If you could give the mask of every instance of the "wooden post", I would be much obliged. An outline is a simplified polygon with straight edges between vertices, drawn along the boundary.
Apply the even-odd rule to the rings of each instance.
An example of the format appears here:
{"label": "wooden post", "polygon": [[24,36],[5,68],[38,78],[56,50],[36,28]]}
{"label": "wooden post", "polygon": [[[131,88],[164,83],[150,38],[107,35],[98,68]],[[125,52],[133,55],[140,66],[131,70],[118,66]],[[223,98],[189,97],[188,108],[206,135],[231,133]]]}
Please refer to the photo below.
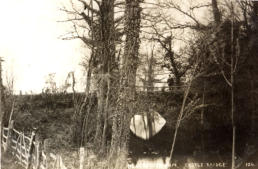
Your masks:
{"label": "wooden post", "polygon": [[60,169],[66,169],[68,168],[64,165],[61,155],[60,157]]}
{"label": "wooden post", "polygon": [[25,146],[24,147],[24,154],[25,156],[28,155],[27,149],[26,149],[25,136],[23,131],[22,133],[22,141],[21,145]]}
{"label": "wooden post", "polygon": [[22,161],[22,141],[23,137],[22,139],[23,135],[24,134],[20,133],[20,138],[19,142],[20,140],[19,145],[20,151],[19,156],[20,154],[20,159],[19,159],[21,163]]}
{"label": "wooden post", "polygon": [[80,147],[80,151],[79,149],[80,153],[79,151],[80,157],[80,169],[83,169],[84,167],[84,163],[85,151],[84,147]]}
{"label": "wooden post", "polygon": [[40,143],[38,142],[37,141],[35,146],[36,152],[36,169],[39,169],[40,165]]}
{"label": "wooden post", "polygon": [[56,161],[54,167],[56,167],[56,169],[61,169],[60,166],[61,156],[62,155],[56,154]]}
{"label": "wooden post", "polygon": [[43,167],[46,169],[48,169],[48,157],[45,152],[44,150],[42,151],[41,152],[42,157]]}
{"label": "wooden post", "polygon": [[9,123],[7,136],[6,143],[7,145],[6,146],[5,153],[7,151],[9,147],[11,147],[12,138],[11,137],[13,128],[13,124],[14,122],[12,119],[10,123]]}
{"label": "wooden post", "polygon": [[12,104],[12,107],[8,123],[8,127],[7,140],[7,144],[5,152],[6,151],[7,151],[9,147],[10,145],[11,147],[12,137],[11,139],[13,129],[14,121],[12,119],[13,114],[14,110],[14,101]]}
{"label": "wooden post", "polygon": [[31,164],[31,160],[33,147],[33,142],[35,138],[35,132],[33,131],[30,139],[29,148],[27,156],[27,162],[26,169],[29,169]]}

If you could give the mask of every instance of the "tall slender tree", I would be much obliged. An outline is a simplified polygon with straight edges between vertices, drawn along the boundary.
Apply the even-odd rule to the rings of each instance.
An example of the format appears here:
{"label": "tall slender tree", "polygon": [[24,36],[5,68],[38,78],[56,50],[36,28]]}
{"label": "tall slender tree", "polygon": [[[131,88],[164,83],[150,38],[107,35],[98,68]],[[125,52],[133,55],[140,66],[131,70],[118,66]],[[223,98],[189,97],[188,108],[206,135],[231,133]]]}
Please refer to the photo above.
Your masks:
{"label": "tall slender tree", "polygon": [[[90,83],[93,76],[97,86],[98,106],[96,121],[96,126],[94,140],[96,147],[104,147],[106,140],[106,134],[108,113],[107,104],[109,104],[109,98],[112,92],[107,91],[115,88],[109,88],[108,85],[114,81],[111,77],[117,72],[118,66],[116,59],[116,45],[120,42],[120,38],[122,34],[118,26],[123,19],[123,15],[115,18],[115,13],[114,8],[122,4],[119,0],[91,0],[91,4],[84,0],[75,0],[82,5],[82,11],[77,9],[76,5],[72,1],[72,10],[62,9],[64,11],[72,17],[67,20],[73,23],[74,31],[62,39],[81,39],[83,43],[91,49],[91,54],[88,63],[86,64],[88,69],[87,75],[86,96],[80,110],[80,113],[78,114],[76,119],[82,123],[83,131],[86,125],[84,123],[87,115],[83,116],[82,111],[87,101],[87,97],[89,94]],[[82,137],[87,138],[87,135]]]}

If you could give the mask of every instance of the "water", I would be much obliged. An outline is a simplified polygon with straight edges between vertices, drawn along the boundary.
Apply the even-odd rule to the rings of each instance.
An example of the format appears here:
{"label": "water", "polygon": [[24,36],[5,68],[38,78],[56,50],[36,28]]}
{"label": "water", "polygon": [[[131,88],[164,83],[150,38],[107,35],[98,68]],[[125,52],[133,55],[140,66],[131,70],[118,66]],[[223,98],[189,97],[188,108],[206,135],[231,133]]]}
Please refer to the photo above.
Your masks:
{"label": "water", "polygon": [[171,164],[169,162],[169,158],[168,156],[164,157],[160,156],[157,156],[153,157],[140,157],[136,159],[135,158],[131,158],[128,163],[128,168],[131,169],[167,169],[171,166],[172,169],[208,169],[206,168],[212,169],[216,169],[223,168],[228,169],[230,166],[228,162],[221,160],[215,159],[206,161],[199,160],[192,157],[186,156],[179,156],[175,158],[179,160],[177,160]]}
{"label": "water", "polygon": [[131,169],[166,169],[170,166],[169,163],[169,157],[141,157],[143,158],[139,158],[135,163],[132,162],[128,164],[128,168]]}

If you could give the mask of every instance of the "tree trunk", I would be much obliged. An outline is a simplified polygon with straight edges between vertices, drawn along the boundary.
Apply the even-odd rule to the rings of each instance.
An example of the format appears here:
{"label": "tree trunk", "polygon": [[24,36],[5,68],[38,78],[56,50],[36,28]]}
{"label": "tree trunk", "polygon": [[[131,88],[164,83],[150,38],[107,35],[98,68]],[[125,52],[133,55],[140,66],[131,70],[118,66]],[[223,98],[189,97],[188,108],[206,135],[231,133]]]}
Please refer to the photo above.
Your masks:
{"label": "tree trunk", "polygon": [[234,69],[235,65],[234,60],[234,48],[235,50],[234,43],[234,14],[233,12],[234,10],[232,2],[231,3],[232,9],[231,13],[232,12],[231,30],[231,56],[230,63],[231,61],[230,68],[230,73],[231,91],[231,111],[232,129],[232,165],[232,169],[235,169],[235,129],[234,114],[235,110],[234,99]]}
{"label": "tree trunk", "polygon": [[216,25],[219,25],[221,21],[221,14],[218,7],[217,2],[217,0],[212,0],[212,8],[214,19]]}
{"label": "tree trunk", "polygon": [[175,83],[177,87],[177,89],[180,89],[181,81],[181,77],[179,75],[175,77]]}
{"label": "tree trunk", "polygon": [[87,133],[88,117],[89,115],[91,102],[92,96],[89,95],[90,93],[91,80],[92,74],[92,68],[93,68],[92,64],[94,55],[93,49],[92,47],[92,52],[91,57],[89,61],[89,67],[87,73],[86,83],[85,96],[82,106],[80,108],[80,113],[81,115],[83,111],[85,106],[86,106],[87,100],[88,102],[86,109],[87,110],[85,116],[84,115],[82,125],[81,132],[81,141],[80,145],[81,147],[87,143]]}
{"label": "tree trunk", "polygon": [[115,168],[121,168],[125,167],[126,163],[127,152],[128,146],[129,130],[130,120],[134,112],[135,102],[135,92],[136,74],[138,63],[138,52],[140,44],[139,34],[140,30],[141,14],[140,0],[126,0],[125,19],[125,28],[126,37],[124,53],[123,60],[123,65],[121,73],[119,92],[117,103],[116,113],[113,120],[112,135],[112,140],[111,147],[112,145],[111,155],[115,157],[119,156],[121,161],[116,161]]}
{"label": "tree trunk", "polygon": [[96,124],[96,130],[94,140],[95,147],[99,147],[101,142],[102,125],[102,123],[104,108],[105,90],[104,81],[101,76],[101,78],[100,83],[98,87],[98,93],[97,91],[98,95],[97,93],[98,103],[97,113]]}
{"label": "tree trunk", "polygon": [[104,117],[104,123],[102,137],[102,142],[101,144],[102,148],[101,148],[105,153],[106,140],[106,136],[108,124],[108,113],[109,115],[108,111],[109,107],[110,91],[110,79],[108,79],[107,86],[108,84],[107,89],[107,94],[105,102],[105,106]]}
{"label": "tree trunk", "polygon": [[[202,159],[204,156],[205,148],[204,133],[205,128],[204,127],[204,116],[205,108],[202,108],[201,113],[201,145],[202,155]],[[205,105],[205,96],[206,92],[205,94],[206,90],[206,82],[204,79],[203,83],[203,87],[202,100],[202,104]]]}
{"label": "tree trunk", "polygon": [[106,108],[107,101],[109,102],[108,96],[110,92],[108,90],[108,82],[110,79],[111,66],[114,65],[115,59],[115,39],[114,16],[114,0],[103,0],[101,4],[100,11],[100,36],[101,41],[99,42],[101,53],[101,58],[100,69],[98,72],[99,81],[98,96],[98,111],[97,118],[96,131],[94,141],[96,146],[103,148],[101,145],[106,139],[106,131],[102,130],[106,130],[108,117],[107,116],[108,111]]}
{"label": "tree trunk", "polygon": [[[188,97],[192,83],[193,79],[193,76],[189,83],[185,91],[183,100],[181,108],[178,116],[177,123],[176,123],[174,135],[172,144],[169,158],[170,162],[171,164],[172,162],[174,149],[176,141],[178,130],[180,126],[180,125],[183,115],[185,107],[186,101]],[[197,66],[195,66],[194,71],[195,72]]]}

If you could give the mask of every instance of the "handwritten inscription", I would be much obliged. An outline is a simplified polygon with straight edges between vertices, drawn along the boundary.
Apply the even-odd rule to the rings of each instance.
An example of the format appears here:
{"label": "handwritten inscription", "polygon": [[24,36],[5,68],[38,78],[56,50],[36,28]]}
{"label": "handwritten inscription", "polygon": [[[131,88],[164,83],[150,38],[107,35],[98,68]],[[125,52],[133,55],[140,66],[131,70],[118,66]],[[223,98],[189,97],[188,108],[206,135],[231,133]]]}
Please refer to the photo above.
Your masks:
{"label": "handwritten inscription", "polygon": [[207,163],[207,167],[219,167],[223,168],[227,166],[227,163],[223,163],[225,162],[221,163]]}
{"label": "handwritten inscription", "polygon": [[206,167],[215,168],[213,167],[220,168],[224,168],[228,166],[227,163],[223,162],[211,162],[209,163],[185,163],[185,167],[192,168],[204,168],[202,167],[208,168]]}
{"label": "handwritten inscription", "polygon": [[[226,168],[227,166],[227,168],[231,165],[227,165],[229,164],[225,162],[212,162],[202,163],[192,162],[190,163],[186,163],[183,165],[187,168]],[[255,167],[256,165],[252,162],[246,162],[245,165],[245,167],[252,168],[250,167]],[[176,163],[172,163],[171,165],[172,169],[174,167],[178,167],[178,164]]]}
{"label": "handwritten inscription", "polygon": [[[231,167],[231,163],[223,162],[194,162],[178,163],[174,163],[168,164],[167,162],[165,163],[154,163],[150,164],[147,162],[143,162],[145,163],[137,163],[136,165],[132,165],[128,166],[128,168],[133,169],[144,169],[146,168],[151,169],[155,168],[156,169],[162,169],[166,168],[175,169],[181,168],[188,169],[209,169],[222,168],[226,168],[226,169]],[[246,169],[253,169],[257,167],[254,162],[247,162],[240,164],[240,165]]]}
{"label": "handwritten inscription", "polygon": [[[227,163],[223,162],[217,162],[203,163],[199,163],[194,162],[190,163],[186,163],[183,165],[187,168],[208,168],[206,167],[213,168],[223,168],[228,167]],[[177,163],[172,163],[171,165],[172,169],[174,167],[178,167]]]}
{"label": "handwritten inscription", "polygon": [[252,162],[246,162],[245,165],[247,167],[255,167],[255,164]]}

